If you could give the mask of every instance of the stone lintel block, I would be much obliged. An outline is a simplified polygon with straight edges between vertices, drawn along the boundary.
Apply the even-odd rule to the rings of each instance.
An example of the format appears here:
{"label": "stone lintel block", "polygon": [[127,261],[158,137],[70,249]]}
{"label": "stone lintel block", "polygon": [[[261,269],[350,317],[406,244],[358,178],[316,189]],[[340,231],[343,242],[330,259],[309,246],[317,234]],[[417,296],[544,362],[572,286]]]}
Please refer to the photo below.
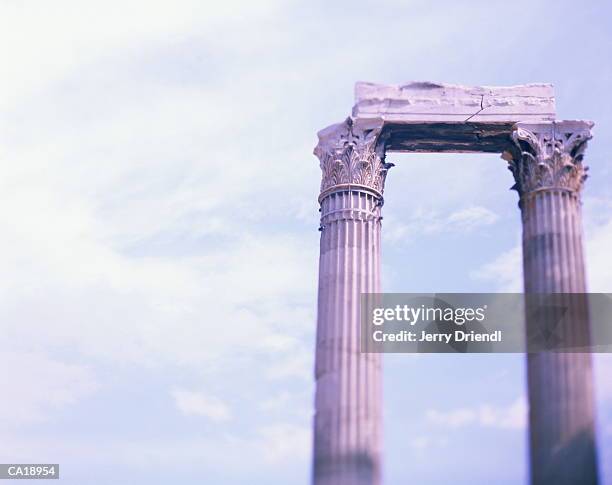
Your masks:
{"label": "stone lintel block", "polygon": [[358,81],[355,86],[355,104],[353,108],[353,118],[357,120],[362,119],[378,118],[390,123],[417,122],[511,122],[526,121],[530,122],[551,121],[555,119],[555,98],[552,84],[541,83],[504,87],[478,86],[474,87],[430,82],[412,82],[401,85],[385,85]]}

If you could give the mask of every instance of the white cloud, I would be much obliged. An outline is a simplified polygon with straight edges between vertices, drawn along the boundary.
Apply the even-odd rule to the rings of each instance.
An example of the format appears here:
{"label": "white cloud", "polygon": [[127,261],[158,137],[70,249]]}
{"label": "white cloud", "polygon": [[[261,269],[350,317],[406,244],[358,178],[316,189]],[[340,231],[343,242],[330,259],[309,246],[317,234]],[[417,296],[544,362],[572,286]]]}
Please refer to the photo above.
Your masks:
{"label": "white cloud", "polygon": [[527,420],[527,404],[525,398],[520,398],[507,407],[499,407],[488,405],[482,406],[479,411],[479,421],[482,426],[505,429],[525,429]]}
{"label": "white cloud", "polygon": [[74,404],[95,392],[98,388],[95,376],[90,368],[84,366],[69,364],[55,360],[43,354],[31,352],[23,353],[13,352],[3,349],[0,353],[0,381],[4,390],[4,399],[0,400],[0,427],[17,427],[46,421],[52,418],[54,414]]}
{"label": "white cloud", "polygon": [[440,411],[433,409],[427,411],[426,418],[434,424],[450,428],[461,428],[469,426],[478,426],[490,428],[507,429],[514,430],[526,428],[527,412],[527,404],[525,398],[520,398],[507,406],[496,406],[486,403],[479,406],[462,408],[446,411]]}
{"label": "white cloud", "polygon": [[202,416],[216,422],[222,422],[230,420],[232,416],[229,406],[217,397],[212,396],[208,396],[201,392],[182,390],[178,389],[171,392],[177,407],[183,414],[189,416]]}
{"label": "white cloud", "polygon": [[294,399],[294,397],[289,391],[283,391],[275,395],[264,400],[260,405],[262,410],[276,412],[287,408]]}
{"label": "white cloud", "polygon": [[446,220],[447,225],[456,227],[466,231],[473,230],[479,227],[489,225],[495,223],[498,219],[498,215],[484,207],[473,206],[451,213]]}
{"label": "white cloud", "polygon": [[493,282],[497,286],[496,290],[500,292],[509,293],[521,292],[523,287],[522,274],[522,250],[520,245],[502,253],[492,261],[484,265],[470,274],[471,278]]}
{"label": "white cloud", "polygon": [[245,475],[267,469],[270,475],[270,469],[287,468],[295,474],[295,469],[303,467],[306,474],[311,441],[311,428],[284,422],[273,422],[259,427],[252,432],[244,432],[239,434],[225,433],[213,439],[202,438],[160,442],[150,441],[145,442],[139,441],[118,443],[119,452],[103,450],[111,463],[141,464],[147,467],[152,462],[173,468],[181,464],[204,466],[208,469],[229,473],[230,470],[239,475]]}
{"label": "white cloud", "polygon": [[439,425],[447,426],[453,428],[461,427],[476,422],[477,418],[477,412],[473,409],[465,408],[443,412],[435,410],[429,410],[426,414],[427,420]]}
{"label": "white cloud", "polygon": [[444,437],[438,437],[430,435],[425,436],[418,436],[410,439],[409,446],[418,452],[422,452],[426,450],[437,449],[446,447],[449,443],[448,438]]}
{"label": "white cloud", "polygon": [[610,248],[612,248],[612,218],[608,218],[610,219],[599,225],[588,227],[586,234],[586,255],[588,287],[589,291],[596,292],[612,292],[612,273],[610,270],[610,261],[611,257]]}
{"label": "white cloud", "polygon": [[612,379],[609,378],[612,374],[612,354],[594,354],[593,360],[594,362],[594,368],[595,384],[596,391],[602,401],[608,405],[612,400]]}
{"label": "white cloud", "polygon": [[278,476],[280,471],[306,478],[308,474],[311,428],[284,422],[271,422],[252,431],[242,428],[240,433],[223,432],[214,436],[165,436],[158,438],[127,437],[119,440],[111,438],[70,435],[60,437],[41,435],[34,440],[19,433],[10,434],[4,433],[0,443],[0,453],[12,462],[27,462],[32,456],[43,457],[50,461],[54,458],[69,470],[73,476],[88,472],[93,467],[109,467],[126,470],[136,474],[149,469],[154,462],[157,471],[174,474],[178,468],[185,471],[195,470],[200,477],[203,469],[207,474],[217,474],[223,477],[233,477],[237,483],[247,483],[254,475],[267,477]]}
{"label": "white cloud", "polygon": [[311,433],[310,429],[302,426],[298,426],[291,424],[280,423],[262,427],[259,431],[261,438],[261,449],[264,459],[269,463],[281,463],[289,459],[295,460],[296,458],[305,460],[309,455],[311,444]]}
{"label": "white cloud", "polygon": [[442,215],[436,211],[415,210],[404,222],[404,218],[400,218],[396,215],[385,216],[385,230],[382,236],[390,243],[406,242],[423,235],[456,234],[466,234],[480,228],[494,224],[498,219],[498,215],[485,207],[477,206],[470,206]]}
{"label": "white cloud", "polygon": [[309,381],[312,375],[313,349],[301,347],[295,347],[292,352],[287,352],[282,358],[278,359],[274,365],[269,368],[266,374],[268,378],[276,380],[280,379],[297,378],[305,381]]}
{"label": "white cloud", "polygon": [[[281,2],[269,0],[255,4],[242,0],[232,0],[220,3],[201,2],[194,0],[180,0],[170,4],[162,0],[147,1],[133,0],[127,3],[115,0],[97,4],[80,2],[76,0],[60,0],[52,4],[42,1],[20,2],[3,2],[0,6],[0,54],[10,68],[2,71],[0,98],[0,106],[7,107],[24,95],[33,93],[51,83],[57,82],[76,69],[96,61],[120,54],[129,56],[137,49],[183,40],[191,35],[208,36],[217,40],[231,40],[231,36],[224,35],[226,23],[232,22],[242,27],[234,32],[246,35],[257,25],[257,21],[265,18],[282,6]],[[249,47],[256,43],[259,37],[250,37]],[[240,46],[234,35],[233,46]]]}
{"label": "white cloud", "polygon": [[[124,361],[149,365],[186,364],[201,367],[203,363],[222,362],[218,359],[234,359],[237,352],[246,357],[256,357],[260,352],[273,350],[270,371],[280,375],[277,363],[287,362],[288,374],[303,373],[311,361],[304,358],[303,338],[312,332],[313,310],[307,307],[303,295],[311,290],[308,286],[315,281],[315,269],[307,267],[309,259],[303,261],[297,256],[310,250],[291,238],[261,240],[253,237],[249,239],[238,238],[223,251],[216,250],[204,256],[175,261],[153,258],[130,258],[116,253],[101,245],[73,241],[65,248],[47,250],[42,239],[40,245],[23,243],[3,252],[6,269],[22,260],[28,262],[12,280],[4,280],[4,300],[0,305],[5,340],[17,346],[38,345],[72,345],[82,353],[112,362]],[[280,257],[284,265],[276,267],[273,278],[262,278]],[[72,265],[71,254],[82,264]],[[311,278],[303,280],[303,275],[311,273]]]}

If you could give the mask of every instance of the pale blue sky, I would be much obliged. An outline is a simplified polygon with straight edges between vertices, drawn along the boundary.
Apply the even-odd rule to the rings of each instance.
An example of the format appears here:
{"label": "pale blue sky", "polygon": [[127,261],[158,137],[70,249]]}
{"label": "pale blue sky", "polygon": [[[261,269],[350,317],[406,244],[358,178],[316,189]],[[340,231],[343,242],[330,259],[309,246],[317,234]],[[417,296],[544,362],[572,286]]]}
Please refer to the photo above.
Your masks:
{"label": "pale blue sky", "polygon": [[[558,118],[595,120],[595,136],[586,154],[591,170],[584,201],[590,290],[612,292],[612,173],[609,160],[612,132],[611,8],[607,2],[531,1],[438,2],[386,0],[365,2],[223,1],[0,1],[0,266],[3,276],[0,286],[0,378],[6,394],[0,405],[0,462],[60,462],[64,483],[73,485],[184,484],[307,484],[309,479],[318,239],[317,195],[321,171],[312,153],[318,129],[346,118],[353,103],[353,84],[359,80],[389,83],[426,80],[473,85],[507,85],[550,81],[556,88]],[[526,484],[526,445],[523,356],[385,355],[385,483]],[[510,174],[498,155],[389,155],[397,166],[389,173],[384,211],[383,286],[386,291],[506,291],[520,289],[520,219]],[[612,359],[597,358],[599,437],[606,484],[612,485]]]}

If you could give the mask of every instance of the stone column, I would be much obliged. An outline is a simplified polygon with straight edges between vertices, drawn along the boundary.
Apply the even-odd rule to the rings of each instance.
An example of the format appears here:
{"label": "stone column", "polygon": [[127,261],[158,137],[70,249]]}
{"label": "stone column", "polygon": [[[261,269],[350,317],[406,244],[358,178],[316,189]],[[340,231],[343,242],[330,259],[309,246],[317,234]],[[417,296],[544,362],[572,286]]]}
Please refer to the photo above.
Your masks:
{"label": "stone column", "polygon": [[382,196],[386,174],[391,165],[384,162],[384,149],[377,150],[379,129],[365,126],[356,127],[350,119],[321,131],[315,153],[319,159],[323,174],[319,201],[321,206],[319,282],[315,373],[316,383],[314,435],[313,483],[317,485],[371,485],[380,483],[381,469],[381,407],[382,382],[380,354],[360,353],[360,294],[380,292],[380,237]]}
{"label": "stone column", "polygon": [[[586,301],[586,285],[582,229],[580,195],[587,169],[582,162],[592,123],[579,121],[563,121],[537,124],[516,124],[512,136],[515,147],[504,154],[516,183],[513,188],[519,192],[523,227],[523,256],[524,286],[527,299],[546,298],[543,294],[570,293],[580,295],[560,296],[569,300],[571,309],[563,325],[556,329],[562,338],[576,349],[589,344],[589,319]],[[527,354],[530,440],[530,472],[532,485],[589,485],[598,483],[595,433],[594,428],[594,395],[591,357],[590,353],[544,351]],[[530,315],[527,310],[527,336],[540,331],[541,316]]]}

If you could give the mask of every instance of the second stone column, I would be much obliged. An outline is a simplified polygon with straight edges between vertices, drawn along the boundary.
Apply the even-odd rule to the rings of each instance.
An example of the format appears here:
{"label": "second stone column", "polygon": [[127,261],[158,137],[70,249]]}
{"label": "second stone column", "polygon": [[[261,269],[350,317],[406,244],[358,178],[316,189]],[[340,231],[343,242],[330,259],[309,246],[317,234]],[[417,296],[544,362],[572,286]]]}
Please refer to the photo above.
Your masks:
{"label": "second stone column", "polygon": [[[530,441],[530,472],[532,485],[593,485],[598,483],[596,451],[592,359],[588,350],[590,335],[582,231],[580,192],[587,173],[582,161],[583,153],[590,135],[591,124],[586,122],[553,122],[538,124],[517,124],[512,135],[515,147],[506,154],[516,182],[514,187],[519,193],[523,227],[523,265],[527,310],[526,320],[528,345],[536,339],[553,347],[548,350],[540,349],[527,355]],[[552,314],[559,308],[567,309],[566,315]]]}

